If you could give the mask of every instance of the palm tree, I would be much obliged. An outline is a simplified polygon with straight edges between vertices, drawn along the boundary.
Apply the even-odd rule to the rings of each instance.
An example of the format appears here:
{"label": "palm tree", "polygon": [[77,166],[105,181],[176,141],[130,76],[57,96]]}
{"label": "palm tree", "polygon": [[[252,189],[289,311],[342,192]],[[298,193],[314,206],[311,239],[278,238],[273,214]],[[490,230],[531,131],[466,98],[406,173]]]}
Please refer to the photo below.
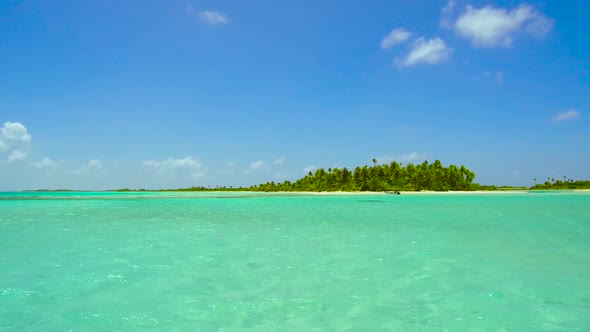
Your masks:
{"label": "palm tree", "polygon": [[464,189],[467,190],[475,177],[475,174],[469,170],[463,165],[462,165],[460,169],[461,172],[463,176],[464,182]]}
{"label": "palm tree", "polygon": [[377,163],[377,159],[375,158],[373,158],[372,161],[375,166]]}

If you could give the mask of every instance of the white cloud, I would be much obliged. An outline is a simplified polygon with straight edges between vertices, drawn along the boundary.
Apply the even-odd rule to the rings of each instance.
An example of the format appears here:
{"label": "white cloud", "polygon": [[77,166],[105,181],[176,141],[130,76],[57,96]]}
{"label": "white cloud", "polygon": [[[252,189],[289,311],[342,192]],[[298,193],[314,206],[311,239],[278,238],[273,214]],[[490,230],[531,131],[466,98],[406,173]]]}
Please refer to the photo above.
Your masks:
{"label": "white cloud", "polygon": [[18,141],[27,143],[31,141],[31,135],[29,135],[26,127],[22,124],[18,122],[5,122],[3,126],[0,130],[0,137],[5,141]]}
{"label": "white cloud", "polygon": [[581,113],[576,110],[568,110],[570,111],[563,112],[559,112],[552,120],[553,122],[557,122],[562,121],[575,119],[580,117]]}
{"label": "white cloud", "polygon": [[404,59],[400,60],[396,60],[397,65],[402,67],[407,66],[411,66],[419,64],[434,64],[439,63],[447,59],[452,52],[451,48],[447,46],[443,40],[437,37],[432,39],[427,40],[422,37],[414,42],[412,49]]}
{"label": "white cloud", "polygon": [[277,159],[272,162],[274,166],[275,165],[281,165],[285,163],[286,162],[286,158],[282,157]]}
{"label": "white cloud", "polygon": [[262,160],[257,161],[253,162],[249,165],[249,169],[252,170],[259,170],[265,168],[266,165],[264,161]]}
{"label": "white cloud", "polygon": [[423,153],[413,152],[410,153],[401,155],[399,159],[399,161],[404,162],[414,162],[423,161],[427,159],[428,155]]}
{"label": "white cloud", "polygon": [[200,11],[198,14],[198,18],[203,22],[210,25],[216,25],[229,24],[230,22],[229,18],[225,15],[219,12],[213,11]]}
{"label": "white cloud", "polygon": [[457,20],[455,24],[455,29],[458,34],[471,40],[472,44],[477,47],[494,47],[496,46],[507,47],[511,45],[514,37],[513,35],[518,32],[522,32],[539,37],[546,35],[553,28],[553,24],[552,20],[537,12],[530,6],[526,5],[522,5],[510,11],[501,8],[497,8],[488,5],[480,9],[476,9],[471,6],[467,6],[465,11]]}
{"label": "white cloud", "polygon": [[219,175],[225,177],[229,177],[234,176],[236,175],[235,166],[236,168],[236,163],[232,161],[230,161],[226,163],[225,162],[224,167],[217,169],[215,173]]}
{"label": "white cloud", "polygon": [[52,168],[57,166],[57,163],[51,160],[50,158],[46,157],[40,161],[34,164],[35,167],[40,169],[45,168]]}
{"label": "white cloud", "polygon": [[257,172],[263,170],[269,170],[270,168],[271,167],[267,165],[265,161],[261,160],[259,160],[249,164],[248,168],[242,173],[247,174],[251,174],[249,173]]}
{"label": "white cloud", "polygon": [[535,18],[527,23],[525,27],[525,32],[537,38],[541,38],[548,34],[552,30],[554,25],[553,20],[547,17],[540,14],[538,14]]}
{"label": "white cloud", "polygon": [[317,171],[317,167],[314,165],[309,165],[304,168],[304,171],[307,175],[307,173],[311,172],[313,173],[316,169]]}
{"label": "white cloud", "polygon": [[8,158],[8,163],[23,160],[27,157],[27,154],[25,152],[18,150],[12,150]]}
{"label": "white cloud", "polygon": [[230,20],[228,16],[222,13],[215,11],[211,11],[207,10],[199,11],[191,4],[186,5],[186,11],[188,14],[197,18],[204,23],[211,25],[216,25],[229,24]]}
{"label": "white cloud", "polygon": [[376,158],[380,164],[388,164],[394,161],[403,163],[416,162],[422,162],[428,158],[428,155],[424,153],[414,152],[398,155],[386,155],[380,158]]}
{"label": "white cloud", "polygon": [[93,159],[88,161],[85,165],[79,168],[72,171],[73,174],[79,175],[88,173],[92,173],[96,175],[100,174],[104,174],[103,169],[103,165],[101,161],[97,159]]}
{"label": "white cloud", "polygon": [[444,28],[452,28],[451,17],[453,15],[456,4],[456,0],[449,0],[446,6],[441,9],[441,13],[440,26]]}
{"label": "white cloud", "polygon": [[409,39],[411,37],[412,33],[408,31],[403,28],[396,28],[391,31],[387,36],[382,39],[381,43],[381,47],[382,49],[386,49],[390,48],[395,45],[402,43]]}
{"label": "white cloud", "polygon": [[32,140],[31,136],[24,125],[18,122],[5,122],[0,129],[0,152],[10,151],[10,153],[7,160],[9,163],[25,159],[27,155],[28,146]]}
{"label": "white cloud", "polygon": [[142,165],[147,168],[159,171],[162,171],[176,169],[192,169],[194,170],[202,168],[203,165],[198,161],[189,156],[181,159],[177,159],[169,158],[168,159],[159,161],[155,160],[150,160],[142,161]]}
{"label": "white cloud", "polygon": [[[162,160],[147,160],[141,161],[142,169],[153,174],[155,179],[159,181],[164,178],[179,180],[180,182],[174,186],[185,186],[186,181],[190,179],[200,179],[206,177],[209,171],[201,162],[189,156],[184,158],[170,158]],[[162,187],[161,183],[159,186]]]}
{"label": "white cloud", "polygon": [[103,166],[100,160],[95,159],[93,160],[89,160],[87,167],[93,169],[98,169],[103,167]]}

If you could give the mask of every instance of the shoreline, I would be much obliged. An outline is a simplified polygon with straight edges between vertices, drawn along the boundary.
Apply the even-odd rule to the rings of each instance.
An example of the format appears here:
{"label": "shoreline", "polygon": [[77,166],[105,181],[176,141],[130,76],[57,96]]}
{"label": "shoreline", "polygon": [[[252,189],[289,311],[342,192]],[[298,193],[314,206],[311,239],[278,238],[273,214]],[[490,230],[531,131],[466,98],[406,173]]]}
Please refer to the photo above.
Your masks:
{"label": "shoreline", "polygon": [[[535,193],[535,190],[516,190],[494,191],[483,191],[478,191],[400,191],[400,195],[476,195],[494,195],[517,194],[526,194]],[[291,194],[296,195],[325,196],[344,196],[348,195],[353,196],[376,195],[397,195],[391,192],[373,192],[369,191],[355,192],[338,191],[330,192],[299,192],[256,192],[254,193],[269,194],[282,194],[287,195]],[[590,189],[570,189],[566,190],[547,190],[548,193],[555,192],[590,193]],[[540,193],[545,193],[545,191],[537,191]]]}
{"label": "shoreline", "polygon": [[[513,191],[445,191],[400,191],[400,195],[461,195],[484,194],[490,194],[494,195],[503,194],[526,194],[529,192],[525,190],[519,191],[515,190]],[[331,195],[336,196],[342,196],[349,195],[353,196],[376,195],[397,195],[391,192],[379,192],[367,191],[355,192],[337,191],[329,192],[323,191],[325,192],[259,192],[257,193],[274,194],[287,194],[319,196],[327,196]]]}

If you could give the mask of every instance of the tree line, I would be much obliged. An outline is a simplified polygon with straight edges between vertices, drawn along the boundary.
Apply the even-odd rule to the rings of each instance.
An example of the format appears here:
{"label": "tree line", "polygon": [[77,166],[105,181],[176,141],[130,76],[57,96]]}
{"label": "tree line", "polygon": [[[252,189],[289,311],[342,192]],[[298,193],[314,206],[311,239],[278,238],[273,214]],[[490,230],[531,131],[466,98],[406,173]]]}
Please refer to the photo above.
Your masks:
{"label": "tree line", "polygon": [[247,190],[272,192],[277,191],[310,191],[314,192],[327,191],[411,191],[428,190],[437,191],[460,190],[471,190],[475,174],[464,166],[450,165],[446,167],[438,160],[432,163],[425,161],[420,164],[409,163],[405,166],[395,161],[388,164],[378,164],[376,159],[373,159],[373,166],[367,165],[350,170],[345,167],[339,168],[318,169],[314,172],[310,172],[304,177],[293,182],[287,180],[281,183],[270,182],[251,187]]}
{"label": "tree line", "polygon": [[546,190],[550,189],[552,190],[556,189],[560,190],[573,189],[590,189],[590,180],[575,180],[564,176],[563,179],[564,180],[548,177],[546,182],[541,183],[537,183],[537,178],[534,179],[535,185],[529,189],[536,190]]}

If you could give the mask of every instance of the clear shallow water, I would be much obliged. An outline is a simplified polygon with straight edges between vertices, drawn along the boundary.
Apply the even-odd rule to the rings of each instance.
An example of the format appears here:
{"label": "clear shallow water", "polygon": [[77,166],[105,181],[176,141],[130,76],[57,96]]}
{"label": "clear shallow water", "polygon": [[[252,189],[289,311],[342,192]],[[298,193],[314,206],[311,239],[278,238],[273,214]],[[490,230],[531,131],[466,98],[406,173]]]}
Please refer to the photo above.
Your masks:
{"label": "clear shallow water", "polygon": [[481,195],[282,196],[239,193],[0,193],[0,330],[93,331],[167,330],[172,331],[586,331],[590,330],[590,195],[581,193]]}

